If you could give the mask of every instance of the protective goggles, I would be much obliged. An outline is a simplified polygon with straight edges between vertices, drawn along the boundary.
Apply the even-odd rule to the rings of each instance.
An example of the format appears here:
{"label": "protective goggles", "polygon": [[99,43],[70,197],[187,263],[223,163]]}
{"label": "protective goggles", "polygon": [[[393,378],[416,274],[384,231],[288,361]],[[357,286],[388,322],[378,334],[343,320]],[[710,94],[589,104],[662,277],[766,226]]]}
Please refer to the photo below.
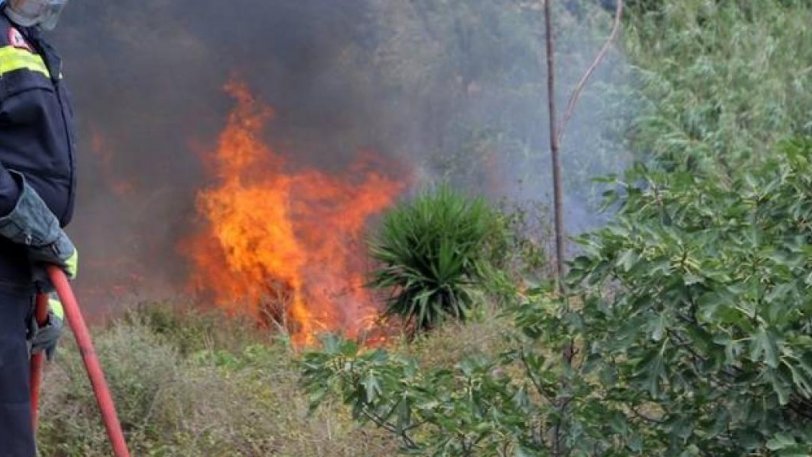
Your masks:
{"label": "protective goggles", "polygon": [[48,30],[55,29],[62,11],[69,0],[7,0],[7,15],[16,23],[24,27],[38,25],[43,29]]}

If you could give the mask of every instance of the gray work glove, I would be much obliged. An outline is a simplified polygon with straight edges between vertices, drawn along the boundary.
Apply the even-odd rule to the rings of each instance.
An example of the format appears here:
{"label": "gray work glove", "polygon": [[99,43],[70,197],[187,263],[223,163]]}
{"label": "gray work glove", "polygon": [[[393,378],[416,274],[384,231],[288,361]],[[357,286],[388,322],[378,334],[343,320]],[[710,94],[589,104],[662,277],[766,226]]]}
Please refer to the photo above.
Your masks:
{"label": "gray work glove", "polygon": [[29,332],[29,338],[31,346],[31,353],[34,354],[44,352],[48,360],[52,360],[54,358],[59,340],[64,332],[64,311],[61,303],[55,295],[51,294],[49,297],[49,309],[46,323],[42,326],[38,325],[35,316],[32,317]]}
{"label": "gray work glove", "polygon": [[29,258],[36,267],[35,280],[49,290],[53,290],[45,272],[44,266],[51,264],[61,267],[70,279],[75,278],[78,267],[78,252],[67,235],[61,228],[58,220],[33,188],[28,185],[21,174],[10,171],[21,186],[20,196],[15,207],[10,214],[0,219],[0,236],[5,237],[15,243],[27,246]]}

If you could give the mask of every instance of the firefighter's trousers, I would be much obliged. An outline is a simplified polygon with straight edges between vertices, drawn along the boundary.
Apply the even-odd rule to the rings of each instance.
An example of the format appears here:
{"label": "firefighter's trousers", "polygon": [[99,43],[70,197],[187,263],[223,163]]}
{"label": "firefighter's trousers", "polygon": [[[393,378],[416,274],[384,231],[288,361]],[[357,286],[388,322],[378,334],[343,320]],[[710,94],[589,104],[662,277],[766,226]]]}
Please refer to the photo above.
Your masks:
{"label": "firefighter's trousers", "polygon": [[36,452],[31,420],[29,378],[30,363],[27,342],[28,321],[32,312],[34,297],[29,265],[24,250],[0,238],[0,457],[34,457]]}

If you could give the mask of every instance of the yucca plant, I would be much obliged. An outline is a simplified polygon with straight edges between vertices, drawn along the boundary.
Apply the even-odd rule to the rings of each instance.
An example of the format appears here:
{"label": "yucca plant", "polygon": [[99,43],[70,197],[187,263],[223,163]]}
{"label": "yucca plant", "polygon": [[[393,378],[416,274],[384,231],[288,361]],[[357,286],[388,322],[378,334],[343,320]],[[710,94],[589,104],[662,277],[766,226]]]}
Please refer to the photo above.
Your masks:
{"label": "yucca plant", "polygon": [[446,318],[465,320],[474,301],[473,292],[481,288],[489,262],[486,247],[490,236],[500,227],[497,214],[482,197],[470,199],[455,192],[446,185],[422,194],[411,201],[402,202],[384,216],[381,226],[370,242],[371,256],[377,265],[372,274],[371,286],[389,292],[387,314],[400,316],[409,330],[417,332],[430,329]]}

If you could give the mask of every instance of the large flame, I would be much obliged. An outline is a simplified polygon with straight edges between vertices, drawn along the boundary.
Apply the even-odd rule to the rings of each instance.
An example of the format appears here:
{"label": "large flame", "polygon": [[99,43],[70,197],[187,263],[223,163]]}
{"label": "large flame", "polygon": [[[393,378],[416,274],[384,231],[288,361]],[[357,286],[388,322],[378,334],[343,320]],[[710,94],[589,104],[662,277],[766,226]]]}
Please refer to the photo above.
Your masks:
{"label": "large flame", "polygon": [[278,323],[290,330],[296,342],[306,344],[312,342],[315,335],[324,331],[340,331],[353,338],[374,323],[379,312],[368,292],[363,288],[365,271],[363,233],[369,218],[390,206],[406,185],[375,170],[375,159],[370,153],[361,158],[344,174],[336,175],[312,168],[293,170],[288,162],[260,139],[264,127],[275,115],[270,108],[257,101],[244,85],[232,81],[225,88],[237,101],[237,107],[230,115],[211,163],[216,185],[198,192],[197,208],[206,225],[203,231],[183,244],[182,249],[192,260],[191,288],[210,297],[231,313],[248,313],[265,323]]}

